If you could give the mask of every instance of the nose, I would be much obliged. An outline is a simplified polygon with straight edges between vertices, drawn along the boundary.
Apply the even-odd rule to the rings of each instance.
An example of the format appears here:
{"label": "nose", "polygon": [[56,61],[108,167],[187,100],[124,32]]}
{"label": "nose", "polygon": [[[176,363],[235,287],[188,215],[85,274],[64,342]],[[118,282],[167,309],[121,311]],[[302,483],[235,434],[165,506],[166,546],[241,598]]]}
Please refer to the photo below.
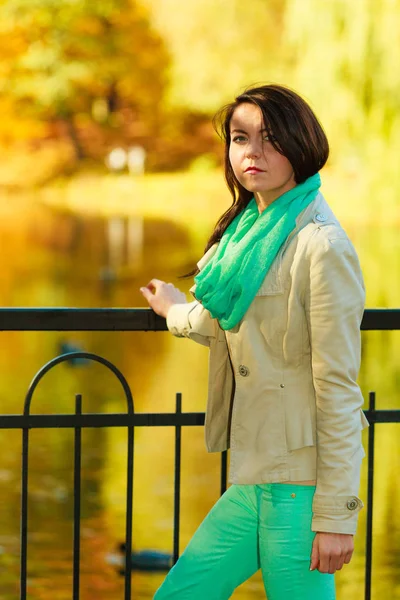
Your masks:
{"label": "nose", "polygon": [[261,143],[257,141],[249,141],[249,142],[246,147],[246,157],[250,159],[253,158],[259,158],[262,152],[261,146]]}

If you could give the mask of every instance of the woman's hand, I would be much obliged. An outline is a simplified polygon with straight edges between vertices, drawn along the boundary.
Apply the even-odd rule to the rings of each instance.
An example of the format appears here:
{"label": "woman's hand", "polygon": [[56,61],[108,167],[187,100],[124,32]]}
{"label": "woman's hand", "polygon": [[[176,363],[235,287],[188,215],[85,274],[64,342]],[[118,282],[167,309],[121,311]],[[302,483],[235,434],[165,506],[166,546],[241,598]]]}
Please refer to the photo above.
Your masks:
{"label": "woman's hand", "polygon": [[344,563],[349,564],[354,550],[354,539],[352,534],[348,534],[321,532],[317,532],[313,542],[312,549],[310,570],[318,569],[322,573],[328,573],[333,574],[337,570],[342,569]]}
{"label": "woman's hand", "polygon": [[152,309],[159,315],[166,319],[169,308],[174,304],[180,304],[187,303],[186,295],[177,288],[171,283],[166,283],[163,281],[157,279],[153,279],[144,287],[140,288],[140,290]]}

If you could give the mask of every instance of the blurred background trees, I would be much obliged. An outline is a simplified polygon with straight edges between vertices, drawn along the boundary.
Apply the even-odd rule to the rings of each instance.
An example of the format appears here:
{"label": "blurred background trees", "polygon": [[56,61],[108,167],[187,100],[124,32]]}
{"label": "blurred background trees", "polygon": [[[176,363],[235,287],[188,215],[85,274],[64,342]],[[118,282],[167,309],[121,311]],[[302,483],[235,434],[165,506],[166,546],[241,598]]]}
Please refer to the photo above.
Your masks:
{"label": "blurred background trees", "polygon": [[169,58],[164,42],[151,25],[145,8],[129,0],[103,0],[96,2],[85,0],[5,0],[0,7],[0,84],[2,104],[8,118],[1,121],[0,134],[3,143],[23,140],[34,142],[52,139],[69,142],[73,161],[81,161],[86,158],[102,161],[106,150],[112,144],[152,138],[157,132],[166,82],[165,71]]}
{"label": "blurred background trees", "polygon": [[174,170],[188,167],[194,158],[206,153],[210,162],[218,162],[221,154],[210,124],[210,118],[217,108],[250,84],[270,81],[286,83],[305,95],[317,111],[328,132],[335,157],[352,162],[359,149],[371,159],[368,140],[374,139],[372,153],[382,144],[396,139],[400,126],[399,109],[399,75],[393,67],[399,60],[400,2],[391,0],[361,0],[350,4],[343,1],[322,3],[317,0],[252,0],[251,6],[238,0],[206,0],[184,3],[179,0],[33,0],[2,0],[0,7],[0,107],[3,117],[0,122],[0,143],[9,149],[18,141],[18,149],[58,149],[60,164],[54,163],[55,173],[75,169],[78,164],[103,165],[105,154],[114,145],[141,144],[147,149],[149,171]]}

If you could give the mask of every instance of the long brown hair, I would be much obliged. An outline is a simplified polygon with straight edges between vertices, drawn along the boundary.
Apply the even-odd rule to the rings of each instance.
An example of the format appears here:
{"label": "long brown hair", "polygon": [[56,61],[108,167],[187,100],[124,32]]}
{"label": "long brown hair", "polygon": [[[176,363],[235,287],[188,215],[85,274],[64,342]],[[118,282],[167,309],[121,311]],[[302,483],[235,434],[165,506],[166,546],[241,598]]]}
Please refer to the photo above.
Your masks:
{"label": "long brown hair", "polygon": [[[287,87],[275,84],[271,84],[247,89],[232,102],[222,107],[216,114],[213,119],[214,128],[225,143],[224,164],[224,173],[226,182],[233,199],[233,203],[222,215],[217,222],[205,248],[204,253],[215,243],[220,241],[223,234],[231,222],[247,205],[253,197],[253,193],[245,189],[239,182],[235,176],[229,159],[230,135],[230,122],[236,108],[243,103],[252,103],[259,107],[262,113],[265,126],[271,136],[271,142],[274,148],[288,159],[292,166],[296,183],[301,183],[311,176],[317,173],[326,163],[329,153],[329,146],[327,138],[320,123],[309,105],[295,92]],[[182,276],[184,278],[196,275],[199,271],[197,267],[192,271]]]}

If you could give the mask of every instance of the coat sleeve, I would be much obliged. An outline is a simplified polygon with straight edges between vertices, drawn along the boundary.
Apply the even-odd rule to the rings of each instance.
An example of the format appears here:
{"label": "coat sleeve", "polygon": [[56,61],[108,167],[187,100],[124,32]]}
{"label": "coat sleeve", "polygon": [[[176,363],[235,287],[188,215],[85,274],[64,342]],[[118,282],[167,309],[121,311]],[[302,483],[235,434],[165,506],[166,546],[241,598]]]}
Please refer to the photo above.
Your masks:
{"label": "coat sleeve", "polygon": [[364,505],[358,496],[359,492],[361,461],[365,454],[361,439],[361,430],[369,424],[362,410],[363,398],[357,382],[361,355],[361,340],[360,327],[365,301],[365,289],[357,254],[343,230],[326,226],[317,229],[309,244],[309,278],[305,299],[306,315],[310,339],[312,372],[316,403],[317,479],[313,505],[312,531],[317,531],[355,534],[357,525],[358,514]]}
{"label": "coat sleeve", "polygon": [[210,346],[210,340],[216,336],[216,332],[217,320],[212,318],[208,310],[203,307],[201,303],[196,300],[185,304],[175,304],[171,306],[168,312],[166,321],[169,331],[174,335],[178,337],[188,337],[196,342],[206,346]]}

